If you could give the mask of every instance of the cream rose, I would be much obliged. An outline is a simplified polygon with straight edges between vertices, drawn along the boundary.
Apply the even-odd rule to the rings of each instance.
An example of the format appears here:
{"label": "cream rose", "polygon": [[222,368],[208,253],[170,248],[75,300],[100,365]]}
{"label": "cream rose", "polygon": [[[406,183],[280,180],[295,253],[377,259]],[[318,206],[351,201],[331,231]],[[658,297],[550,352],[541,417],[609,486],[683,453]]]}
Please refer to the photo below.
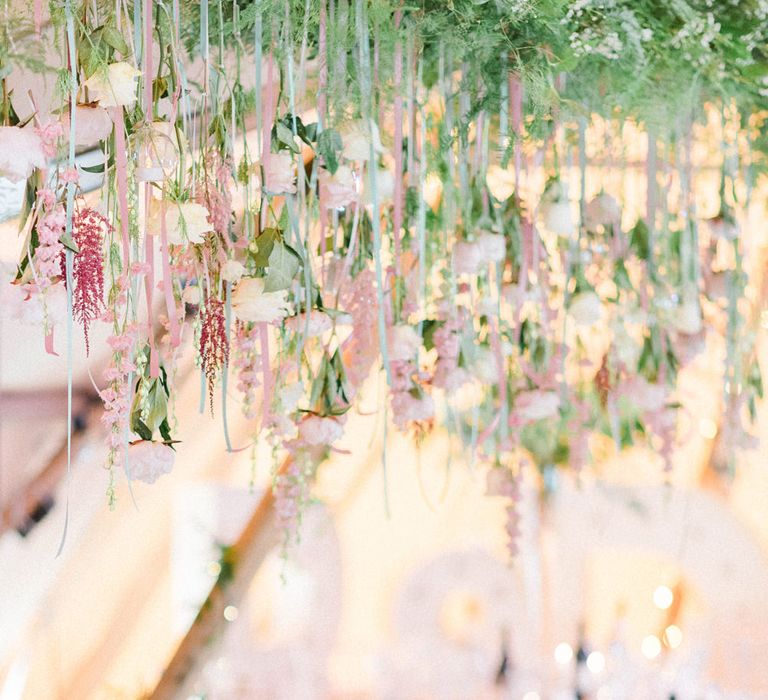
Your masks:
{"label": "cream rose", "polygon": [[230,258],[222,267],[221,272],[222,278],[226,281],[232,283],[238,282],[245,273],[245,268],[243,264],[238,261]]}
{"label": "cream rose", "polygon": [[98,71],[84,82],[89,91],[89,96],[93,101],[98,101],[101,107],[133,106],[137,99],[137,82],[141,72],[126,62],[118,62],[108,65],[106,71]]}
{"label": "cream rose", "polygon": [[290,312],[290,304],[287,299],[288,290],[281,290],[273,292],[264,292],[264,278],[243,277],[237,284],[232,297],[232,309],[236,317],[242,321],[272,323],[286,317]]}
{"label": "cream rose", "polygon": [[494,164],[489,167],[486,176],[486,183],[493,197],[502,202],[506,200],[514,194],[515,186],[515,179],[514,172]]}
{"label": "cream rose", "polygon": [[[177,202],[165,201],[165,219],[166,233],[169,244],[182,245],[188,242],[195,244],[203,243],[204,234],[213,230],[212,225],[208,222],[209,212],[203,205],[195,202]],[[150,211],[147,223],[147,234],[152,235],[161,235],[162,201],[153,199],[150,204]]]}
{"label": "cream rose", "polygon": [[602,304],[598,296],[593,292],[586,291],[576,294],[571,299],[568,309],[568,315],[573,319],[577,326],[589,326],[593,325],[599,321],[602,315]]}
{"label": "cream rose", "polygon": [[361,119],[348,125],[341,133],[343,147],[342,155],[350,161],[366,161],[370,159],[372,142],[375,155],[384,152],[381,142],[378,128],[374,121],[370,120],[368,124]]}

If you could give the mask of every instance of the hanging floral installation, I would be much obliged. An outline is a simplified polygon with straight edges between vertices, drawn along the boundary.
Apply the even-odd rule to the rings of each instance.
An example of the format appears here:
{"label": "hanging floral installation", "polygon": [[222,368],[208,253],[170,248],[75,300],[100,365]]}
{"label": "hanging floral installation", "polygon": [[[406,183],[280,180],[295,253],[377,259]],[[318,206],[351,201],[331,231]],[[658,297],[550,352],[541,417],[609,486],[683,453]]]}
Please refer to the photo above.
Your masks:
{"label": "hanging floral installation", "polygon": [[[763,388],[753,340],[765,299],[748,284],[740,224],[766,162],[768,89],[768,3],[752,1],[463,0],[402,3],[397,0],[146,0],[130,2],[35,0],[32,8],[5,9],[0,44],[0,176],[26,184],[16,284],[25,304],[39,307],[41,341],[50,354],[66,349],[71,368],[72,334],[82,332],[92,353],[94,325],[108,324],[111,362],[98,383],[103,403],[110,499],[114,498],[116,473],[150,482],[173,469],[175,441],[184,435],[173,419],[175,365],[190,346],[202,377],[205,407],[221,425],[230,451],[225,396],[237,400],[257,439],[269,441],[279,464],[274,484],[280,518],[293,533],[318,464],[340,438],[363,383],[374,374],[387,384],[378,409],[417,441],[441,424],[488,473],[489,493],[508,498],[510,547],[514,552],[521,468],[580,470],[590,462],[590,436],[601,432],[621,447],[645,441],[668,471],[679,435],[678,371],[701,350],[708,329],[724,337],[722,429],[733,446],[746,439]],[[719,214],[704,221],[697,212],[696,148],[706,128],[721,141],[714,150],[721,181]],[[18,119],[20,96],[7,88],[8,77],[19,70],[57,73],[52,111]],[[638,166],[648,175],[640,217],[625,200],[624,175]],[[41,43],[53,37],[60,56],[55,67],[43,65]],[[80,166],[75,156],[86,149],[100,149],[101,165]],[[80,185],[84,172],[103,176],[100,192],[85,192]],[[644,150],[629,163],[627,128]],[[65,294],[67,316],[52,312]]]}

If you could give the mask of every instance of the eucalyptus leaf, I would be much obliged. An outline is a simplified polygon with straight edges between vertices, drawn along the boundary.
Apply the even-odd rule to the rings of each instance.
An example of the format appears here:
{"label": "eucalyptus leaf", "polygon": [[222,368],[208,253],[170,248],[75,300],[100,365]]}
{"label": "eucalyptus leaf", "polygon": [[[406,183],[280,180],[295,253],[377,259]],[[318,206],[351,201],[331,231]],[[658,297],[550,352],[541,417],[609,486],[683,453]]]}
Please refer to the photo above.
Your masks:
{"label": "eucalyptus leaf", "polygon": [[269,256],[268,267],[268,272],[265,279],[264,292],[272,292],[284,290],[289,288],[299,269],[301,262],[297,253],[289,246],[282,241],[276,241]]}

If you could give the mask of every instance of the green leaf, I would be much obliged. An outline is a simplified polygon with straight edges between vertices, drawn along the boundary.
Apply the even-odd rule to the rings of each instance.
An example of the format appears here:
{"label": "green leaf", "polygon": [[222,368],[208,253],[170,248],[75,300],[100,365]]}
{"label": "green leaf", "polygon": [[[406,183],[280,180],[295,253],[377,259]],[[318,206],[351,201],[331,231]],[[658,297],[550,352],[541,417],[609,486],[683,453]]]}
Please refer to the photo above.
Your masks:
{"label": "green leaf", "polygon": [[167,419],[167,398],[164,390],[160,382],[156,378],[152,383],[146,399],[149,406],[146,417],[146,424],[152,432],[158,429],[163,422]]}
{"label": "green leaf", "polygon": [[250,254],[256,267],[265,268],[269,265],[269,259],[276,241],[280,241],[282,237],[280,230],[273,228],[267,228],[261,233],[251,245],[255,247],[255,250],[251,249]]}
{"label": "green leaf", "polygon": [[130,50],[128,45],[123,36],[114,26],[105,26],[103,29],[102,36],[105,42],[114,49],[124,56],[129,54]]}
{"label": "green leaf", "polygon": [[139,435],[142,439],[148,441],[152,441],[152,433],[149,429],[141,420],[138,416],[135,416],[132,421],[131,426],[131,430],[135,433]]}
{"label": "green leaf", "polygon": [[630,232],[630,246],[634,253],[641,259],[647,261],[650,256],[650,238],[648,228],[643,220],[640,218]]}
{"label": "green leaf", "polygon": [[444,324],[444,321],[433,319],[426,319],[422,325],[422,335],[424,347],[428,351],[435,347],[433,337],[436,330]]}
{"label": "green leaf", "polygon": [[297,273],[301,264],[301,260],[297,253],[289,246],[282,241],[276,241],[269,256],[268,263],[268,271],[265,281],[264,292],[273,292],[288,289]]}
{"label": "green leaf", "polygon": [[301,151],[300,147],[296,144],[293,133],[287,126],[281,122],[277,122],[275,128],[278,142],[282,144],[298,155]]}
{"label": "green leaf", "polygon": [[317,144],[318,152],[322,158],[326,167],[332,175],[338,168],[338,159],[337,155],[342,149],[343,145],[341,137],[339,133],[332,129],[328,129],[321,132],[318,138]]}
{"label": "green leaf", "polygon": [[89,173],[95,174],[99,174],[104,172],[105,168],[105,163],[103,162],[91,166],[87,166],[79,165],[78,167],[82,170]]}
{"label": "green leaf", "polygon": [[79,248],[75,242],[72,238],[70,234],[65,233],[60,236],[59,242],[74,253],[77,254],[80,252]]}

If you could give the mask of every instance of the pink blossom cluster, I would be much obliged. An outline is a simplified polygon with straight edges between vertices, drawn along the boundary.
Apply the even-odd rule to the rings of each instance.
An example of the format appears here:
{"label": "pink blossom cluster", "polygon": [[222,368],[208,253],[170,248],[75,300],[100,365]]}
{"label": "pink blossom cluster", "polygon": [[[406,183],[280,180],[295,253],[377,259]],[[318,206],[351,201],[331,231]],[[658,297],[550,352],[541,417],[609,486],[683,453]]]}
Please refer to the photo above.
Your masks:
{"label": "pink blossom cluster", "polygon": [[242,410],[247,419],[256,419],[256,389],[260,384],[258,378],[258,373],[260,362],[260,355],[256,352],[259,339],[259,331],[256,325],[238,322],[236,326],[233,341],[233,357],[232,364],[237,376],[237,389],[243,395]]}
{"label": "pink blossom cluster", "polygon": [[102,250],[104,233],[111,230],[111,225],[105,217],[91,208],[86,208],[79,211],[73,218],[73,237],[79,252],[73,257],[73,315],[83,325],[87,355],[89,352],[89,325],[96,318],[104,304],[104,274]]}
{"label": "pink blossom cluster", "polygon": [[421,427],[433,419],[435,412],[434,402],[431,396],[422,389],[421,382],[427,378],[425,373],[420,372],[414,361],[406,360],[395,360],[390,363],[391,383],[390,390],[393,421],[398,428],[403,431],[412,426]]}
{"label": "pink blossom cluster", "polygon": [[301,506],[307,497],[308,485],[304,477],[301,465],[302,460],[295,456],[289,460],[287,468],[275,477],[273,490],[275,501],[275,509],[280,523],[286,534],[286,540],[290,541],[298,529]]}
{"label": "pink blossom cluster", "polygon": [[458,365],[460,353],[460,331],[464,324],[461,318],[457,315],[453,315],[433,332],[433,342],[438,356],[433,375],[431,381],[432,385],[444,389],[449,396],[470,380],[469,373]]}
{"label": "pink blossom cluster", "polygon": [[487,495],[504,497],[509,500],[506,510],[506,523],[505,528],[508,538],[507,546],[511,556],[515,557],[519,552],[518,542],[520,534],[520,509],[522,478],[522,469],[518,467],[516,471],[506,468],[496,467],[489,470],[487,478]]}
{"label": "pink blossom cluster", "polygon": [[39,245],[35,251],[34,260],[37,283],[40,289],[44,289],[57,281],[56,278],[62,274],[61,260],[64,248],[59,240],[66,230],[66,215],[63,207],[56,203],[55,193],[48,189],[38,191],[40,210],[37,226],[37,230]]}
{"label": "pink blossom cluster", "polygon": [[105,370],[103,376],[107,383],[107,387],[99,393],[104,405],[104,413],[100,419],[107,430],[107,443],[110,449],[110,465],[119,462],[119,451],[125,440],[131,404],[131,388],[128,384],[128,375],[137,369],[131,358],[138,335],[138,325],[131,325],[122,333],[109,336],[106,340],[113,352],[112,362]]}
{"label": "pink blossom cluster", "polygon": [[202,171],[204,175],[196,197],[197,202],[205,206],[209,213],[208,220],[216,232],[223,236],[228,236],[232,214],[232,164],[229,158],[222,158],[218,152],[212,152],[206,158],[206,166]]}
{"label": "pink blossom cluster", "polygon": [[223,303],[214,297],[208,297],[200,315],[201,324],[199,342],[199,355],[206,378],[211,412],[213,415],[213,396],[215,384],[222,368],[229,360],[229,341],[227,337]]}
{"label": "pink blossom cluster", "polygon": [[350,282],[344,285],[340,294],[340,306],[352,316],[353,331],[343,344],[344,363],[350,385],[354,392],[368,376],[379,353],[379,345],[377,329],[378,313],[375,286],[375,273],[369,269],[363,269]]}
{"label": "pink blossom cluster", "polygon": [[41,127],[35,129],[36,134],[39,136],[44,154],[48,158],[52,158],[56,155],[58,139],[64,134],[64,129],[62,123],[57,121],[52,121]]}

